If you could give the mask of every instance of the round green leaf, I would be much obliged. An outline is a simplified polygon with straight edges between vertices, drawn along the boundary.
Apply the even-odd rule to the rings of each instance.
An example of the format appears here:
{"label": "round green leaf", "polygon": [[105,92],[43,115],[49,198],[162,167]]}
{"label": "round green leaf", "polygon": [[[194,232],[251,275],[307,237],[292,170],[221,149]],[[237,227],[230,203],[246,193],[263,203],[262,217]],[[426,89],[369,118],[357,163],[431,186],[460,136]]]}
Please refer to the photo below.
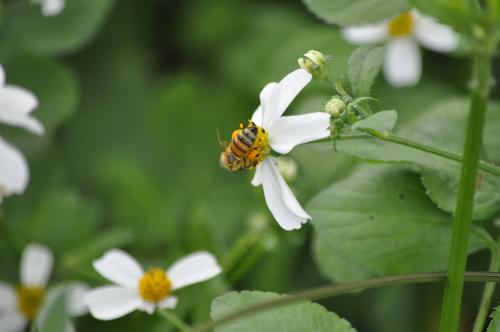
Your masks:
{"label": "round green leaf", "polygon": [[[347,321],[341,318],[333,312],[328,312],[323,306],[307,301],[280,307],[259,312],[228,323],[216,328],[216,332],[275,332],[279,331],[296,332],[357,332]],[[211,311],[211,315],[213,319],[219,319],[243,308],[278,299],[288,296],[274,293],[254,291],[244,291],[242,292],[231,292],[217,298],[212,302]]]}
{"label": "round green leaf", "polygon": [[51,17],[42,16],[40,5],[35,5],[30,1],[16,1],[6,8],[3,23],[0,29],[0,56],[4,58],[22,52],[30,52],[48,55],[60,55],[76,51],[90,41],[99,30],[107,15],[112,7],[114,0],[71,0],[66,2],[65,8],[59,15]]}
{"label": "round green leaf", "polygon": [[389,1],[385,0],[303,0],[311,12],[328,23],[344,25],[353,25],[378,22],[396,15],[402,12],[410,9],[410,4],[408,0],[393,0]]}

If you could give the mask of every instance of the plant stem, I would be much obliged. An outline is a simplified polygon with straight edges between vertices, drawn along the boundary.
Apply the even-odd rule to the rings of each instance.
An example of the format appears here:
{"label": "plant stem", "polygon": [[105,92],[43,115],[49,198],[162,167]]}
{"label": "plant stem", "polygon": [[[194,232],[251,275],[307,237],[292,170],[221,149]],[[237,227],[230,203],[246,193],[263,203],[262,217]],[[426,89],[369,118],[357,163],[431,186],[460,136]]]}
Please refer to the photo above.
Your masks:
{"label": "plant stem", "polygon": [[468,241],[471,223],[479,157],[482,141],[485,113],[490,90],[491,56],[485,52],[476,51],[473,57],[473,82],[476,84],[472,94],[464,148],[463,158],[455,216],[448,268],[448,276],[445,288],[440,327],[440,332],[456,332],[459,326],[460,312],[466,263]]}
{"label": "plant stem", "polygon": [[[446,280],[446,272],[437,272],[435,273],[421,273],[405,275],[379,277],[370,279],[343,284],[332,285],[311,289],[296,293],[286,297],[251,306],[234,312],[226,316],[214,321],[209,321],[198,325],[191,330],[191,332],[198,332],[209,331],[215,327],[226,323],[261,311],[292,304],[306,300],[317,300],[362,290],[390,286],[406,284],[419,283],[441,282]],[[480,272],[465,272],[465,280],[471,282],[500,282],[500,273]]]}
{"label": "plant stem", "polygon": [[[371,129],[365,133],[367,134],[352,134],[342,135],[338,138],[339,140],[360,139],[371,139],[374,137],[389,142],[409,147],[418,150],[433,154],[440,157],[451,160],[456,161],[461,163],[464,158],[460,155],[445,149],[439,148],[421,143],[402,137],[391,132],[383,132]],[[479,169],[492,175],[500,176],[500,166],[495,165],[484,161],[479,161]],[[331,139],[324,140],[330,142]],[[323,140],[318,141],[322,142]]]}
{"label": "plant stem", "polygon": [[[478,313],[474,325],[473,332],[482,332],[484,329],[485,323],[489,312],[491,301],[492,296],[496,286],[496,284],[492,282],[487,282],[485,285]],[[491,258],[489,270],[491,272],[498,272],[500,268],[499,253],[499,245],[497,241],[494,247],[490,248],[491,254]]]}
{"label": "plant stem", "polygon": [[169,310],[159,310],[159,309],[155,311],[158,315],[170,323],[181,331],[191,331],[191,328],[180,318],[173,312]]}

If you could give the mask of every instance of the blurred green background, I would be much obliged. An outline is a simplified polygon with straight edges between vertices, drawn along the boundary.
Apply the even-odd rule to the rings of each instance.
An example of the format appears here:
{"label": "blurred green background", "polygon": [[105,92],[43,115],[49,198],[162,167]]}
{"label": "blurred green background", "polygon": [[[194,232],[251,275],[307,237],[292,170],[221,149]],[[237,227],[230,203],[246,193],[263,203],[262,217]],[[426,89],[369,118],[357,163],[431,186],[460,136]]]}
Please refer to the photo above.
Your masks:
{"label": "blurred green background", "polygon": [[[259,91],[267,82],[276,81],[297,67],[296,59],[311,48],[333,55],[332,67],[336,74],[344,74],[348,55],[355,48],[342,40],[337,27],[327,25],[310,14],[300,1],[168,0],[118,1],[104,0],[68,0],[67,8],[59,17],[42,18],[38,8],[25,1],[5,1],[0,31],[0,59],[6,68],[7,82],[31,89],[40,99],[40,108],[34,113],[46,126],[47,134],[40,139],[16,129],[1,127],[2,135],[21,148],[29,160],[32,177],[25,195],[7,198],[2,205],[0,249],[0,279],[16,283],[19,257],[24,245],[35,240],[49,245],[57,255],[55,282],[69,279],[84,280],[96,285],[105,282],[92,270],[91,261],[111,246],[124,248],[147,265],[165,266],[187,253],[201,249],[213,251],[226,269],[225,275],[208,282],[180,291],[180,304],[176,311],[191,323],[209,319],[210,300],[232,289],[254,289],[284,293],[328,283],[315,266],[311,251],[311,227],[306,225],[301,231],[287,232],[280,230],[267,210],[261,190],[250,185],[252,172],[231,174],[220,168],[218,162],[220,152],[217,131],[225,138],[242,122],[246,122],[259,103]],[[391,288],[344,296],[322,303],[349,321],[360,331],[432,331],[437,325],[440,309],[441,287],[436,285]],[[406,123],[438,99],[467,92],[468,61],[425,52],[424,78],[415,89],[393,90],[379,78],[374,93],[384,107],[400,110],[400,123]],[[346,155],[324,153],[302,146],[291,155],[298,165],[298,179],[291,183],[302,204],[330,183],[348,175],[359,164]],[[76,320],[79,331],[170,331],[170,327],[156,317],[140,312],[115,321],[101,322],[86,316]],[[291,112],[320,111],[331,92],[314,82],[295,100]],[[472,285],[465,294],[465,327],[473,320],[480,287]],[[474,256],[478,268],[485,268],[485,253]]]}

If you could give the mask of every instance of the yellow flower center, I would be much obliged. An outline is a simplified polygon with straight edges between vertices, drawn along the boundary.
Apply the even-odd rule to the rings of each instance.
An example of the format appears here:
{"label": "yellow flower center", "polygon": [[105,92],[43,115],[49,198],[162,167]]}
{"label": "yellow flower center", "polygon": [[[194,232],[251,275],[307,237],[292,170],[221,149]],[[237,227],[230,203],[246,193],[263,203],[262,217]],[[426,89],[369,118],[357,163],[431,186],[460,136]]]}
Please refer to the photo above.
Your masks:
{"label": "yellow flower center", "polygon": [[391,37],[404,37],[412,34],[414,26],[414,19],[413,14],[409,12],[406,12],[393,19],[389,22],[388,30]]}
{"label": "yellow flower center", "polygon": [[36,315],[41,305],[44,298],[45,292],[42,287],[36,287],[17,286],[18,303],[18,307],[19,311],[23,313],[28,320],[32,320]]}
{"label": "yellow flower center", "polygon": [[[255,166],[265,159],[268,155],[270,153],[271,149],[268,142],[268,133],[262,128],[254,125],[257,129],[257,133],[255,141],[246,155],[245,158],[247,162],[246,167],[251,168]],[[248,126],[250,127],[253,125],[251,124]]]}
{"label": "yellow flower center", "polygon": [[139,293],[142,298],[147,301],[152,302],[157,302],[165,298],[171,294],[171,288],[172,284],[170,280],[163,269],[159,268],[150,268],[139,281]]}

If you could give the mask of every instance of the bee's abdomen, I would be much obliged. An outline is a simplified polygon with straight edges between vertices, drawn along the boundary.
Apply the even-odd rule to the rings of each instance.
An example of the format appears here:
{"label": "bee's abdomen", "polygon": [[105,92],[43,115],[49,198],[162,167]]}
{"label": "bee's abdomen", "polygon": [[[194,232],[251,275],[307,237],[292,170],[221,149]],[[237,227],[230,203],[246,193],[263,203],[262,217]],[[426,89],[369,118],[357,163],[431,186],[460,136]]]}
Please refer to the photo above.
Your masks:
{"label": "bee's abdomen", "polygon": [[246,155],[253,145],[256,139],[256,135],[253,133],[252,128],[246,128],[240,131],[237,135],[234,136],[229,146],[229,148],[234,155],[238,158],[241,158]]}

